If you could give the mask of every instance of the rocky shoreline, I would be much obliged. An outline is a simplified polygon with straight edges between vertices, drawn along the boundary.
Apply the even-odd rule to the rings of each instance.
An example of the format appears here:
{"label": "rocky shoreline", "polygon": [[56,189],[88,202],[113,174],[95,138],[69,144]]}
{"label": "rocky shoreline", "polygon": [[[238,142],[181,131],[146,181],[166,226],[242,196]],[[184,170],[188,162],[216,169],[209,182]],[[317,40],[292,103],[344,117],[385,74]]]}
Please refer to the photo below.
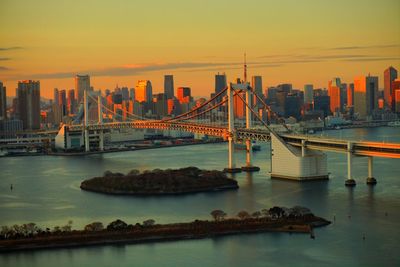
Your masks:
{"label": "rocky shoreline", "polygon": [[203,192],[211,192],[224,190],[237,189],[238,187],[237,181],[228,178],[224,172],[214,170],[210,171],[206,170],[201,170],[195,167],[186,167],[188,168],[161,170],[157,169],[152,171],[145,171],[141,173],[134,169],[127,174],[107,172],[101,177],[96,177],[82,181],[80,189],[100,193],[123,195],[170,195]]}

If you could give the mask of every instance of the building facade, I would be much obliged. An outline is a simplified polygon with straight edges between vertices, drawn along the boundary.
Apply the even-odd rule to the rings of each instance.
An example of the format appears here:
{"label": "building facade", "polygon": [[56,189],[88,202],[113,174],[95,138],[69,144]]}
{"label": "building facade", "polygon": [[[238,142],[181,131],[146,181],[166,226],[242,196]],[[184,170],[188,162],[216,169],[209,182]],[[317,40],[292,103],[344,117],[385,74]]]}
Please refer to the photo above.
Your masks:
{"label": "building facade", "polygon": [[40,129],[40,81],[24,80],[26,81],[19,81],[17,91],[17,102],[18,108],[17,106],[18,111],[17,111],[19,118],[23,123],[23,129],[30,129],[28,130]]}

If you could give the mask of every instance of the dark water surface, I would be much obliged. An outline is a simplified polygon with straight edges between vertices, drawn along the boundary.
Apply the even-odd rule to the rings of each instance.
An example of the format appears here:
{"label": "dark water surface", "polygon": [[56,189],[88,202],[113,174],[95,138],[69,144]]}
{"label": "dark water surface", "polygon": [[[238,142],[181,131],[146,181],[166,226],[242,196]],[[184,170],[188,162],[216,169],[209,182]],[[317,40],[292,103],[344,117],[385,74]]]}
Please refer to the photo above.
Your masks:
{"label": "dark water surface", "polygon": [[[209,169],[221,169],[227,166],[227,144],[202,145],[74,157],[43,156],[0,158],[0,225],[10,225],[17,223],[34,222],[43,227],[63,226],[71,219],[75,228],[81,228],[92,221],[102,221],[105,225],[118,218],[133,224],[151,218],[160,223],[190,221],[197,219],[211,219],[209,212],[215,209],[222,209],[229,214],[235,214],[241,210],[253,211],[278,205],[290,207],[296,205],[308,206],[315,214],[331,220],[336,219],[331,225],[315,231],[316,239],[310,239],[309,235],[301,234],[271,233],[231,236],[208,239],[132,245],[106,246],[0,254],[0,266],[192,266],[400,266],[400,160],[374,158],[374,175],[379,183],[374,188],[364,184],[367,173],[367,158],[355,158],[353,168],[357,185],[353,190],[344,186],[347,168],[345,154],[328,153],[328,162],[330,174],[330,181],[301,183],[270,179],[268,172],[270,167],[269,144],[264,144],[262,150],[254,154],[254,164],[261,167],[260,173],[248,174],[242,173],[235,176],[240,186],[240,190],[215,193],[203,193],[181,196],[150,197],[112,196],[82,191],[78,188],[83,179],[100,175],[106,170],[125,172],[134,169],[174,168],[192,166]],[[381,128],[328,131],[323,134],[343,138],[400,142],[400,128]],[[244,151],[237,152],[237,161],[241,166],[245,161]],[[10,184],[14,185],[14,190],[10,191]]]}

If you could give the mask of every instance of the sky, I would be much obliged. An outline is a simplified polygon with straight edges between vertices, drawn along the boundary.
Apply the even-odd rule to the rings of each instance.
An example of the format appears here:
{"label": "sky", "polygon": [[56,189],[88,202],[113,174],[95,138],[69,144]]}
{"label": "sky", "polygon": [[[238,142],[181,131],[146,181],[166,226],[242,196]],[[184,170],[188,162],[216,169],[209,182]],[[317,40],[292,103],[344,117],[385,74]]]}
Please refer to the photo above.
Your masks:
{"label": "sky", "polygon": [[192,94],[196,96],[208,96],[214,89],[214,74],[225,72],[229,82],[243,76],[243,53],[247,53],[248,76],[262,75],[264,88],[282,83],[292,83],[295,88],[303,88],[304,84],[312,83],[316,88],[327,87],[328,81],[334,77],[341,77],[343,82],[352,82],[355,76],[372,74],[380,78],[380,87],[383,87],[383,70],[392,65],[400,71],[400,0],[394,0],[179,0],[34,0],[0,0],[0,79],[7,88],[7,95],[14,95],[18,80],[41,80],[41,96],[52,98],[53,88],[66,89],[74,88],[74,74],[87,74],[91,75],[91,85],[96,89],[113,89],[117,86],[134,87],[138,79],[151,79],[154,92],[162,92],[164,74],[174,74],[175,87],[187,86],[192,88]]}

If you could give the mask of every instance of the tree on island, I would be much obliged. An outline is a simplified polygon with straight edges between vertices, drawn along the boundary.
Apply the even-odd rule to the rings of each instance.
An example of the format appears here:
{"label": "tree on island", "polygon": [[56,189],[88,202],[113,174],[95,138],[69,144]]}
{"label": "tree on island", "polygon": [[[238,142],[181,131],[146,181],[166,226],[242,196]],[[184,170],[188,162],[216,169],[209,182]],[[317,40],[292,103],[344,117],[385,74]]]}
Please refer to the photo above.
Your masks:
{"label": "tree on island", "polygon": [[220,210],[214,210],[210,213],[211,215],[215,221],[220,221],[224,219],[227,214],[224,211]]}
{"label": "tree on island", "polygon": [[270,214],[272,218],[278,218],[283,217],[285,213],[284,210],[280,207],[274,206],[273,208],[269,209],[269,214]]}
{"label": "tree on island", "polygon": [[127,222],[126,224],[124,221],[118,219],[112,222],[107,226],[107,230],[124,230],[128,228]]}
{"label": "tree on island", "polygon": [[240,211],[237,215],[239,218],[243,220],[246,219],[250,218],[250,214],[246,211],[242,210],[243,211]]}
{"label": "tree on island", "polygon": [[257,219],[262,216],[261,212],[260,211],[256,211],[252,213],[252,217],[257,218]]}
{"label": "tree on island", "polygon": [[84,230],[87,231],[101,231],[105,228],[104,227],[102,222],[94,222],[92,223],[91,223],[85,226]]}
{"label": "tree on island", "polygon": [[143,222],[143,226],[153,226],[155,224],[155,220],[151,219],[149,219],[144,221]]}

